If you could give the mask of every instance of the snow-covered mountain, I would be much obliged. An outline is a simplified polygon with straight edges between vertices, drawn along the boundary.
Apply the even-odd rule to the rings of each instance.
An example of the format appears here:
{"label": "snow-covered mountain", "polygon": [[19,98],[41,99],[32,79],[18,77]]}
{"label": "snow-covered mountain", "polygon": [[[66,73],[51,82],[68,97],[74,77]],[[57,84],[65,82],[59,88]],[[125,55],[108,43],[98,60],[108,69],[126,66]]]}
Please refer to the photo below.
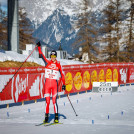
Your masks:
{"label": "snow-covered mountain", "polygon": [[74,10],[78,9],[77,8],[77,2],[82,1],[80,0],[50,0],[52,1],[48,0],[20,0],[19,4],[21,7],[25,7],[27,11],[28,15],[28,16],[31,20],[32,21],[36,23],[40,24],[46,20],[48,16],[51,16],[49,15],[53,14],[54,10],[57,10],[55,9],[59,8],[63,10],[69,14],[70,16],[74,14]]}
{"label": "snow-covered mountain", "polygon": [[[33,35],[46,43],[51,47],[54,49],[58,49],[61,41],[62,47],[63,49],[68,51],[68,53],[72,54],[73,52],[72,48],[72,44],[74,41],[76,36],[77,30],[73,28],[72,24],[76,17],[75,18],[76,11],[79,11],[79,6],[82,1],[80,0],[50,0],[52,1],[47,0],[43,1],[45,0],[20,0],[19,3],[20,6],[26,8],[28,15],[28,17],[34,25],[36,30],[35,30]],[[93,1],[92,2],[92,6],[98,5],[99,2],[100,4],[102,0],[95,0]]]}
{"label": "snow-covered mountain", "polygon": [[70,45],[74,40],[76,36],[76,34],[75,30],[72,26],[71,20],[70,16],[66,14],[63,10],[57,9],[53,12],[53,14],[48,17],[38,28],[38,29],[35,30],[33,36],[41,40],[50,46],[54,49],[58,49],[61,42],[62,47],[64,50],[68,50],[69,53],[72,50],[68,48],[71,48]]}
{"label": "snow-covered mountain", "polygon": [[[70,16],[74,15],[76,10],[79,10],[79,8],[78,4],[82,2],[81,0],[19,0],[19,6],[27,8],[26,9],[28,14],[28,18],[30,18],[30,20],[38,25],[39,24],[40,24],[46,20],[48,16],[49,16],[54,13],[53,12],[53,11],[59,8],[63,10]],[[94,1],[90,1],[92,2],[92,6],[95,6],[99,4],[103,1],[105,0],[92,0]]]}
{"label": "snow-covered mountain", "polygon": [[[72,48],[72,44],[75,40],[77,34],[77,30],[75,29],[74,28],[72,24],[76,21],[74,21],[76,18],[76,11],[79,11],[79,6],[82,0],[50,0],[52,1],[46,0],[19,0],[19,5],[26,8],[28,14],[28,18],[30,19],[32,23],[35,27],[35,30],[33,36],[44,42],[49,45],[52,49],[58,49],[61,41],[61,44],[63,49],[68,51],[68,53],[72,54],[73,52]],[[103,19],[103,15],[102,12],[101,12],[108,3],[108,1],[106,0],[94,0],[90,6],[92,6],[93,15],[95,15],[98,20],[99,20]],[[129,3],[125,3],[123,7],[123,8],[127,9],[129,7],[128,4]],[[94,27],[99,28],[100,26],[100,24],[98,24]],[[125,2],[127,1],[123,0],[121,0]]]}

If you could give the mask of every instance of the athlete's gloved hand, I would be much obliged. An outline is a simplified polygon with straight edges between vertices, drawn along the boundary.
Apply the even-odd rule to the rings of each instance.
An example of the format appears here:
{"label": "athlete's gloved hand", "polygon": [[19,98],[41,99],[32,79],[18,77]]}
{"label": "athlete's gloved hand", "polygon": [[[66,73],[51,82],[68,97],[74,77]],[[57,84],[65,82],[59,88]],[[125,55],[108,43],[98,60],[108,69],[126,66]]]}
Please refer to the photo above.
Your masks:
{"label": "athlete's gloved hand", "polygon": [[66,88],[66,85],[63,85],[62,87],[62,91],[63,89],[65,92]]}
{"label": "athlete's gloved hand", "polygon": [[39,47],[40,46],[41,46],[40,40],[36,45]]}

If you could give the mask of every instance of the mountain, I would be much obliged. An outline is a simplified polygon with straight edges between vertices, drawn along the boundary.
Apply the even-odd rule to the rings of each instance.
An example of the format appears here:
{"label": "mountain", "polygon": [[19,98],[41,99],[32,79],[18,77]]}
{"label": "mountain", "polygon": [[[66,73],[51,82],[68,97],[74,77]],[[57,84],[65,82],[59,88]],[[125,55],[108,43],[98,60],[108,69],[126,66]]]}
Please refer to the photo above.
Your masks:
{"label": "mountain", "polygon": [[[63,49],[68,51],[68,53],[73,54],[72,45],[72,44],[75,40],[77,34],[77,30],[79,29],[74,29],[73,24],[77,18],[75,17],[76,11],[80,10],[79,9],[78,2],[79,4],[81,0],[50,0],[52,1],[46,0],[19,0],[19,3],[21,7],[25,7],[27,11],[28,15],[28,17],[31,21],[34,26],[35,30],[33,34],[33,36],[44,42],[49,45],[51,49],[55,49],[57,50],[59,48],[60,42]],[[96,0],[92,1],[92,5],[93,16],[96,16],[98,22],[104,18],[102,11],[106,6],[108,3],[108,1],[106,0]],[[128,9],[129,5],[128,4],[130,3],[125,3],[123,6],[123,8]],[[98,23],[96,24],[93,23],[98,30],[99,28],[102,24]],[[125,19],[125,17],[122,18]],[[122,0],[124,1],[126,0]]]}
{"label": "mountain", "polygon": [[[54,10],[59,9],[61,9],[65,11],[69,16],[73,16],[76,12],[76,9],[78,12],[79,8],[78,4],[81,3],[81,0],[19,0],[19,6],[21,7],[25,7],[28,14],[28,18],[34,23],[35,23],[37,27],[48,18],[48,16],[52,15],[54,11]],[[92,1],[91,2],[93,7],[94,7],[99,4],[102,6],[102,4],[101,3],[105,0],[94,0]]]}
{"label": "mountain", "polygon": [[70,55],[72,51],[72,47],[71,45],[75,39],[76,35],[76,31],[75,30],[72,26],[71,20],[70,16],[66,14],[67,13],[60,9],[56,9],[53,13],[53,14],[48,17],[38,28],[34,31],[33,36],[44,42],[49,45],[52,49],[58,49],[60,44],[60,42],[63,49],[63,50],[67,50]]}
{"label": "mountain", "polygon": [[[77,30],[74,29],[72,25],[75,19],[76,19],[75,15],[79,8],[78,4],[82,1],[80,0],[50,0],[52,1],[47,0],[43,1],[45,0],[20,0],[19,3],[19,4],[21,7],[25,7],[28,14],[28,17],[31,21],[34,26],[35,30],[33,34],[33,36],[44,42],[50,46],[52,50],[53,49],[58,49],[60,42],[63,49],[63,50],[67,50],[68,53],[73,54],[72,45],[73,42],[75,41]],[[102,2],[104,0],[96,0],[92,1],[92,6],[95,6]]]}

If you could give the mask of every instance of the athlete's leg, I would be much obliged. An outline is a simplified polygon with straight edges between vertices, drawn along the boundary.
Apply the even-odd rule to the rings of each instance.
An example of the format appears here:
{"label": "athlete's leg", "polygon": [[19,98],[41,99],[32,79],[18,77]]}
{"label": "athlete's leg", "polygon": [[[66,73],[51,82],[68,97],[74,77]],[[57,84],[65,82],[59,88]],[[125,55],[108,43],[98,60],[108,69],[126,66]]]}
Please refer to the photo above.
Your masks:
{"label": "athlete's leg", "polygon": [[57,123],[59,122],[58,117],[58,110],[57,99],[58,85],[56,80],[53,84],[54,85],[52,89],[52,98],[54,109],[55,117],[54,122]]}
{"label": "athlete's leg", "polygon": [[49,87],[49,83],[47,81],[45,84],[45,95],[46,103],[46,107],[45,118],[43,122],[46,123],[48,122],[49,118],[49,108],[50,100],[51,88]]}
{"label": "athlete's leg", "polygon": [[49,111],[50,99],[50,95],[49,97],[45,97],[46,101],[46,112],[48,115]]}
{"label": "athlete's leg", "polygon": [[58,109],[57,100],[57,89],[58,91],[57,81],[55,81],[53,82],[52,93],[52,98],[54,109],[54,113],[58,113]]}
{"label": "athlete's leg", "polygon": [[45,87],[45,92],[46,106],[46,111],[47,115],[49,112],[50,98],[51,93],[51,89],[49,85],[50,85],[46,80]]}

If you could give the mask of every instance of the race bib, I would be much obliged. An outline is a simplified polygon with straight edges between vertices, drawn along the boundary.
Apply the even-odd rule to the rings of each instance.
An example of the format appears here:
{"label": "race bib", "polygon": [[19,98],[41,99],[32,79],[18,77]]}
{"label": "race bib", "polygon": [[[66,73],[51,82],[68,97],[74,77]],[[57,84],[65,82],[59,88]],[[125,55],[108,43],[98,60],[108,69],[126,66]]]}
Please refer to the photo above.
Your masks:
{"label": "race bib", "polygon": [[45,78],[54,79],[59,80],[59,71],[49,69],[45,69]]}

